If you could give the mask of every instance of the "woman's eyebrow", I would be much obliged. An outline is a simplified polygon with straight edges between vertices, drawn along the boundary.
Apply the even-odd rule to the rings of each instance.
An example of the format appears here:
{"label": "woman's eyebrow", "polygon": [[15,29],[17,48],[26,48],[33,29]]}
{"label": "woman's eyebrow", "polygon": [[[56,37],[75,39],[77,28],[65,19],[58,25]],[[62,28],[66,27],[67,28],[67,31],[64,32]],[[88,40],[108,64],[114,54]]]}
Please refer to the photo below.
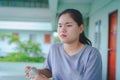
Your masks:
{"label": "woman's eyebrow", "polygon": [[72,24],[72,22],[67,22],[64,24]]}
{"label": "woman's eyebrow", "polygon": [[[72,22],[67,22],[64,24],[72,24]],[[58,23],[58,25],[62,25],[62,23]]]}

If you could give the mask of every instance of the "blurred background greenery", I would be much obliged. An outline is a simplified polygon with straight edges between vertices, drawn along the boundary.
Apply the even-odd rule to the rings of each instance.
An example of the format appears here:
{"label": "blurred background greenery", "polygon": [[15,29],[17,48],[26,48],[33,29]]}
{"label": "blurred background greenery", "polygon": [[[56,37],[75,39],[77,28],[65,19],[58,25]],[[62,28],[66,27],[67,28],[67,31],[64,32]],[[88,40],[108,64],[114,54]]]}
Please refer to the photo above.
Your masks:
{"label": "blurred background greenery", "polygon": [[6,37],[7,39],[8,37],[9,43],[10,44],[14,43],[18,46],[16,46],[16,51],[14,52],[9,53],[7,56],[0,56],[0,61],[3,62],[39,62],[43,63],[45,59],[45,58],[42,53],[42,50],[40,46],[40,43],[34,42],[30,41],[32,40],[24,41],[25,42],[20,41],[18,37],[14,35],[8,34],[0,34],[0,38]]}

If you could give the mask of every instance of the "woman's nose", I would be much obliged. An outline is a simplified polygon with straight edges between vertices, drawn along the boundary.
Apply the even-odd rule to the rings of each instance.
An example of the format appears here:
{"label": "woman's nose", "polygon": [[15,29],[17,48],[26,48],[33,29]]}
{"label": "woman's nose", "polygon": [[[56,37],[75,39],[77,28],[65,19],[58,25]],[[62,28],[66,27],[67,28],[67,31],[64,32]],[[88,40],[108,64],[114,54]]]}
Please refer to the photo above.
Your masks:
{"label": "woman's nose", "polygon": [[62,26],[61,31],[62,32],[66,32],[66,30],[65,26]]}

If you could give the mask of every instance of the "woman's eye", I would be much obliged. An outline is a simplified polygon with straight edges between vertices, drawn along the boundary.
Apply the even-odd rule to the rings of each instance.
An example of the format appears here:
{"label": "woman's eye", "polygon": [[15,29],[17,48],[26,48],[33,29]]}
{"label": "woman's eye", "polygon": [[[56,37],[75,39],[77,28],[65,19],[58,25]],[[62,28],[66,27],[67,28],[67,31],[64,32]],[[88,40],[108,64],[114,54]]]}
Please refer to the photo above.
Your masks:
{"label": "woman's eye", "polygon": [[60,25],[58,25],[58,27],[63,27]]}
{"label": "woman's eye", "polygon": [[67,25],[67,27],[71,27],[73,25]]}

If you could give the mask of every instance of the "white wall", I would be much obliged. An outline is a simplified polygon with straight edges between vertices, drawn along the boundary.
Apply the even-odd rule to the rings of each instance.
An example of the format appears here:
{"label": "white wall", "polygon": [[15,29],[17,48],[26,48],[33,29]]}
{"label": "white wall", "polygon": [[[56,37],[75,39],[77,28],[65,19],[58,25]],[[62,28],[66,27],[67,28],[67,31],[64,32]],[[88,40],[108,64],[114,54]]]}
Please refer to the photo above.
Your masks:
{"label": "white wall", "polygon": [[[29,40],[30,33],[31,34],[37,35],[36,36],[35,41],[36,41],[41,44],[42,52],[46,54],[45,55],[48,53],[50,45],[53,43],[53,32],[49,31],[31,31],[21,30],[23,31],[17,30],[0,30],[0,33],[8,33],[6,34],[18,33],[19,35],[19,37],[21,41],[25,41]],[[10,45],[4,45],[3,44],[5,43],[0,43],[0,48],[2,48],[2,51],[7,53],[13,51],[13,47],[12,49]],[[46,34],[50,34],[51,36],[51,43],[50,44],[46,44],[44,41],[44,35]],[[5,47],[6,48],[3,48],[1,47]],[[7,46],[9,47],[8,49]],[[6,51],[6,49],[7,49],[7,50]]]}

